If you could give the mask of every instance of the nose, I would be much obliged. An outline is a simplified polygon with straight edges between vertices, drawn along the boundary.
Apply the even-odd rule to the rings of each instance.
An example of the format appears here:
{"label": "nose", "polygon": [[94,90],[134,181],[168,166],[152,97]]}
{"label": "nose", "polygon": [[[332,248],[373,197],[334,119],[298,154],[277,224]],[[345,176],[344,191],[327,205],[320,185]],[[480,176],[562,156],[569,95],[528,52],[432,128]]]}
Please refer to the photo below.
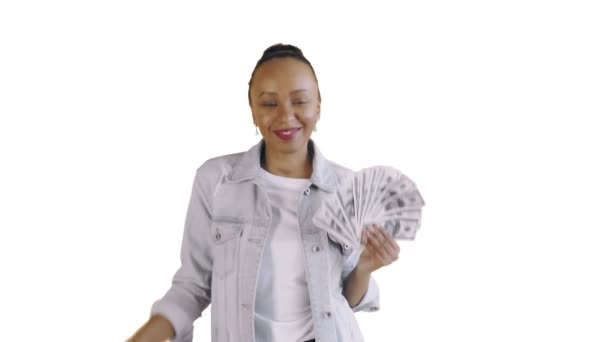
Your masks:
{"label": "nose", "polygon": [[290,101],[285,101],[279,105],[278,111],[278,115],[282,117],[290,118],[291,117],[295,115],[293,107],[289,102]]}

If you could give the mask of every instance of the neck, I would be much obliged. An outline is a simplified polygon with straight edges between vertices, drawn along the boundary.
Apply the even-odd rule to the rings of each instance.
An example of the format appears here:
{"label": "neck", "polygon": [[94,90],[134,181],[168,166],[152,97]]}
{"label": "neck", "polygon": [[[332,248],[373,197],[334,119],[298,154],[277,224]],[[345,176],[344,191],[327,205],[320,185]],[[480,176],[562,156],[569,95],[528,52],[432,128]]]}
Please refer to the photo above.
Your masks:
{"label": "neck", "polygon": [[307,148],[293,152],[287,153],[272,150],[264,146],[263,157],[261,161],[262,168],[271,173],[279,176],[291,178],[310,178],[312,174],[312,161],[309,155]]}

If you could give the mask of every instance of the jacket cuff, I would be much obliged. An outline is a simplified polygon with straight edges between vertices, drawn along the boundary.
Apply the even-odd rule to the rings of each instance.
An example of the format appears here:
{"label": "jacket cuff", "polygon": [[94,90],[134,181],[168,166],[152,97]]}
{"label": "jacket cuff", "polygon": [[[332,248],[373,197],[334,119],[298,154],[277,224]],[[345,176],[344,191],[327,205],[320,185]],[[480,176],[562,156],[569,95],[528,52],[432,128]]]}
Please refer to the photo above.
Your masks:
{"label": "jacket cuff", "polygon": [[150,313],[150,317],[157,315],[161,315],[169,321],[173,327],[175,334],[174,338],[169,341],[176,342],[185,341],[184,337],[190,333],[188,328],[192,328],[192,323],[190,322],[188,317],[182,309],[176,304],[166,300],[161,299],[153,304]]}

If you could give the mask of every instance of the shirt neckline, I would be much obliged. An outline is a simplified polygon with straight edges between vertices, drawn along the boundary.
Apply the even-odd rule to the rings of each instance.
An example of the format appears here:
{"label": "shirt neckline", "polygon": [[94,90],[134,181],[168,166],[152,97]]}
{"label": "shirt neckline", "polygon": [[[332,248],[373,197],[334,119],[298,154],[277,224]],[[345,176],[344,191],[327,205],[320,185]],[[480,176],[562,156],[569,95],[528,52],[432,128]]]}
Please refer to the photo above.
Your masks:
{"label": "shirt neckline", "polygon": [[260,172],[261,176],[267,180],[272,184],[277,186],[282,187],[293,189],[300,189],[305,186],[310,182],[310,178],[294,178],[281,176],[273,174],[269,172],[262,168],[260,168]]}

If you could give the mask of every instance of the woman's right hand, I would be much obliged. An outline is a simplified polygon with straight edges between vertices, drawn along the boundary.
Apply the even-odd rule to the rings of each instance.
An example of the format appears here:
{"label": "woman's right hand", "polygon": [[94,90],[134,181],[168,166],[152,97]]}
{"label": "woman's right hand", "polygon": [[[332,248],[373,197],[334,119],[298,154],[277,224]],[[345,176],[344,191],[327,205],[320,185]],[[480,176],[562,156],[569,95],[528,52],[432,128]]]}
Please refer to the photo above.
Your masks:
{"label": "woman's right hand", "polygon": [[164,317],[160,315],[154,315],[139,329],[135,333],[132,337],[131,337],[125,342],[164,342],[174,337],[175,333],[172,325],[169,320]]}

